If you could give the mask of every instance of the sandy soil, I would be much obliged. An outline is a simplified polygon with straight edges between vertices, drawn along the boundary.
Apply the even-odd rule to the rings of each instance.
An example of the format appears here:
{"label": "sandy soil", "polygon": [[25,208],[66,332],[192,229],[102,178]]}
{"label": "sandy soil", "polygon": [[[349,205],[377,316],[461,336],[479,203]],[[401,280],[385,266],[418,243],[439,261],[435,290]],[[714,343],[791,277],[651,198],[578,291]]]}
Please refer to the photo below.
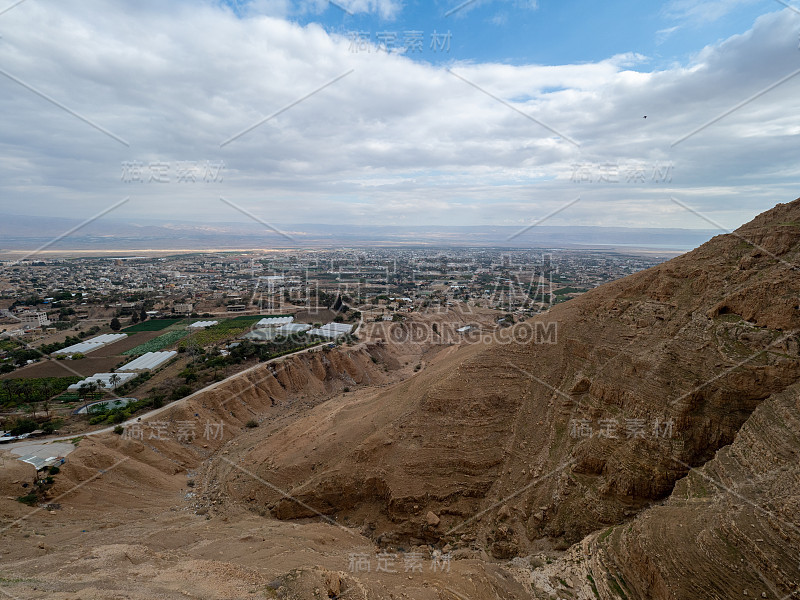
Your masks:
{"label": "sandy soil", "polygon": [[[523,588],[499,565],[487,565],[478,554],[462,553],[458,560],[442,559],[440,550],[428,545],[387,549],[373,539],[370,519],[342,524],[320,515],[288,522],[273,519],[265,508],[230,497],[223,484],[230,471],[253,481],[250,469],[240,462],[262,439],[283,433],[296,424],[313,431],[316,420],[346,419],[349,412],[375,400],[387,390],[441,362],[458,350],[453,345],[395,344],[379,349],[370,341],[331,350],[315,350],[258,366],[143,420],[169,423],[167,439],[128,440],[110,433],[83,439],[55,478],[56,483],[39,506],[29,507],[15,500],[33,489],[34,468],[11,458],[9,451],[0,452],[0,530],[2,534],[0,591],[13,598],[93,599],[106,598],[470,598],[490,597],[524,598]],[[196,439],[185,442],[175,440],[176,424],[192,418],[199,422],[225,422],[223,439],[201,439],[199,425]],[[260,421],[257,428],[244,427],[244,419]],[[276,486],[265,479],[258,485]]]}

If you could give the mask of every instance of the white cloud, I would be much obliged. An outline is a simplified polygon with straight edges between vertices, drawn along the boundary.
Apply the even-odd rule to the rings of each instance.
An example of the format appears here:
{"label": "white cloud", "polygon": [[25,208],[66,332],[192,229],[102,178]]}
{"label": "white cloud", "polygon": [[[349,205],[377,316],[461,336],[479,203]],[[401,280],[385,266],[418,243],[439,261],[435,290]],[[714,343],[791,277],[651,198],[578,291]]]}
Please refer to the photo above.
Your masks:
{"label": "white cloud", "polygon": [[762,0],[705,0],[701,1],[693,0],[670,0],[662,10],[663,14],[670,18],[693,23],[698,25],[716,21],[742,7],[755,4]]}
{"label": "white cloud", "polygon": [[[452,16],[465,17],[467,14],[481,6],[485,6],[489,5],[517,10],[529,10],[533,11],[538,10],[539,6],[538,0],[449,0],[448,4],[450,4],[445,14]],[[502,12],[495,15],[491,20],[496,23],[500,21],[504,22],[508,17],[508,13]]]}
{"label": "white cloud", "polygon": [[[315,222],[495,224],[526,224],[580,195],[582,200],[549,223],[708,227],[706,223],[669,202],[670,194],[732,226],[780,201],[794,199],[800,152],[796,137],[800,127],[800,77],[774,89],[678,145],[671,144],[796,69],[798,16],[788,10],[761,18],[750,31],[703,50],[687,65],[647,73],[645,57],[625,54],[594,63],[567,65],[452,64],[452,71],[523,112],[524,116],[439,67],[384,53],[350,53],[347,41],[313,25],[304,27],[269,16],[237,17],[232,11],[206,4],[141,2],[135,6],[90,0],[67,0],[55,5],[25,3],[0,19],[0,68],[130,143],[128,148],[5,76],[0,76],[0,110],[6,118],[0,136],[0,208],[3,212],[88,217],[128,195],[132,198],[119,214],[232,221],[242,217],[218,201],[221,195],[274,222]],[[167,163],[171,169],[171,183],[122,183],[122,162]],[[176,170],[187,161],[225,161],[224,182],[176,182]],[[350,74],[220,148],[222,142],[351,70]],[[670,180],[653,181],[654,173],[672,164]],[[597,182],[572,181],[587,169]],[[578,149],[550,130],[580,141]]]}
{"label": "white cloud", "polygon": [[249,16],[259,15],[283,18],[300,15],[318,15],[329,9],[342,11],[353,15],[362,14],[374,14],[385,20],[395,19],[401,11],[403,6],[401,0],[231,0],[231,4],[235,8],[237,13]]}
{"label": "white cloud", "polygon": [[676,32],[681,29],[680,25],[675,26],[659,30],[656,33],[656,41],[657,45],[663,44],[664,42]]}

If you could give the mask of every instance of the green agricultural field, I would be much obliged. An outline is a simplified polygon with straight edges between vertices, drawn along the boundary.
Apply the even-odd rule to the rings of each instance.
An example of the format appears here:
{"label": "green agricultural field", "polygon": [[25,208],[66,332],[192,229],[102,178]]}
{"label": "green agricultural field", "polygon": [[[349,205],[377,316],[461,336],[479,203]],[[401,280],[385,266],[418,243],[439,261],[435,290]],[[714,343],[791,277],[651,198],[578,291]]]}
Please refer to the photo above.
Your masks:
{"label": "green agricultural field", "polygon": [[584,293],[589,290],[585,288],[569,287],[565,287],[560,289],[554,290],[554,295],[565,295],[573,293]]}
{"label": "green agricultural field", "polygon": [[160,331],[183,320],[183,318],[174,318],[170,319],[156,319],[144,321],[123,329],[122,332],[127,333],[143,332]]}
{"label": "green agricultural field", "polygon": [[138,356],[150,352],[160,351],[175,343],[190,333],[186,330],[170,331],[124,352],[123,355],[132,356]]}
{"label": "green agricultural field", "polygon": [[223,321],[204,330],[193,333],[190,339],[195,342],[200,346],[206,346],[228,339],[237,337],[251,328],[261,317],[251,317],[253,316]]}

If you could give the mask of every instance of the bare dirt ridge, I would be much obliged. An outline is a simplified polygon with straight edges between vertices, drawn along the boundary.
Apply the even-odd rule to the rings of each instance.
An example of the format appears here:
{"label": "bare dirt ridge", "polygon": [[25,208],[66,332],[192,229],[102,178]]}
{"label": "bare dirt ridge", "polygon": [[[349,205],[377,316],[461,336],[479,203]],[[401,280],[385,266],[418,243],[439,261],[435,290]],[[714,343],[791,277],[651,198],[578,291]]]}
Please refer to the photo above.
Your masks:
{"label": "bare dirt ridge", "polygon": [[[398,344],[373,338],[358,347],[309,354],[249,372],[165,412],[168,440],[128,440],[111,434],[80,443],[50,493],[62,507],[8,526],[31,510],[7,498],[2,504],[4,575],[0,585],[18,598],[171,597],[402,598],[788,598],[800,591],[800,489],[796,462],[800,444],[800,273],[800,200],[773,208],[737,230],[655,268],[597,288],[536,318],[542,324],[557,323],[557,343],[436,344],[431,340]],[[198,422],[197,439],[177,441],[181,422]],[[223,439],[201,439],[204,423],[223,423]],[[446,573],[430,568],[441,551],[454,558]],[[392,569],[376,570],[376,552],[395,557]],[[423,572],[408,566],[410,552],[424,557]],[[370,557],[370,570],[354,568],[355,554]],[[456,323],[476,318],[458,314]]]}

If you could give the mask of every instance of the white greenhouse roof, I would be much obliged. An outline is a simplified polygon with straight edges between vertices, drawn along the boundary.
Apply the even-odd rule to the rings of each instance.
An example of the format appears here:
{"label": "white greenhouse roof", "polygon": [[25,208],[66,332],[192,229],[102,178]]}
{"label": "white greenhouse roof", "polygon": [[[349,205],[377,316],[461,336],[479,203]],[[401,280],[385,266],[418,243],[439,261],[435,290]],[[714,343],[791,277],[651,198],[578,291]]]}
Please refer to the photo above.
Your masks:
{"label": "white greenhouse roof", "polygon": [[311,329],[313,327],[311,325],[299,323],[291,323],[281,326],[276,329],[276,332],[280,335],[288,336],[289,335],[305,332]]}
{"label": "white greenhouse roof", "polygon": [[294,321],[294,316],[289,316],[287,317],[271,317],[263,318],[256,323],[255,326],[257,328],[270,327],[288,325]]}
{"label": "white greenhouse roof", "polygon": [[56,351],[52,354],[73,354],[80,353],[85,354],[92,351],[120,340],[127,338],[127,334],[104,334],[78,343]]}
{"label": "white greenhouse roof", "polygon": [[209,321],[198,321],[193,323],[188,326],[190,328],[206,328],[218,324],[218,321],[214,320]]}
{"label": "white greenhouse roof", "polygon": [[335,339],[351,332],[353,326],[351,324],[337,323],[329,323],[319,328],[312,329],[308,332],[310,335],[314,335],[328,339]]}
{"label": "white greenhouse roof", "polygon": [[278,331],[274,328],[262,328],[258,329],[252,330],[245,334],[241,336],[243,340],[244,339],[256,341],[269,341],[275,339],[278,335]]}
{"label": "white greenhouse roof", "polygon": [[178,353],[175,351],[162,351],[158,352],[148,352],[119,368],[118,371],[126,371],[147,370],[154,369],[170,359]]}
{"label": "white greenhouse roof", "polygon": [[[80,388],[81,384],[100,381],[104,383],[106,389],[111,389],[112,387],[110,380],[111,376],[115,373],[97,373],[92,376],[88,377],[80,382],[70,385],[67,389],[71,391],[76,391]],[[116,373],[120,379],[116,386],[121,385],[126,382],[135,377],[136,373]]]}
{"label": "white greenhouse roof", "polygon": [[39,471],[47,467],[54,466],[59,464],[63,461],[58,457],[54,456],[48,457],[42,457],[35,454],[31,454],[18,457],[18,460],[25,462],[32,465]]}

